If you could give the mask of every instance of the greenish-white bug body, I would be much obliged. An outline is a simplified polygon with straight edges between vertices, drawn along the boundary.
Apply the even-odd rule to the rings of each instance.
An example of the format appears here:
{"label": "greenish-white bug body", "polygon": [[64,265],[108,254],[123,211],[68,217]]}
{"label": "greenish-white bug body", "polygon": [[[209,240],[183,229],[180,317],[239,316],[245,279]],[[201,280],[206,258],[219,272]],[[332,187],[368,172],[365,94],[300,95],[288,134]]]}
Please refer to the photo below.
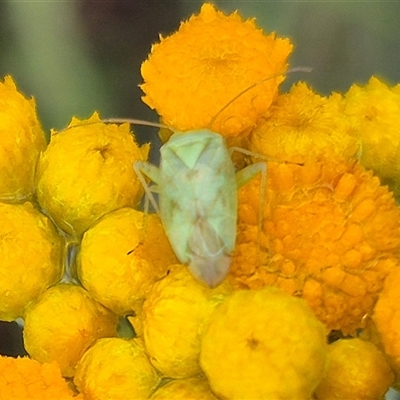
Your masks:
{"label": "greenish-white bug body", "polygon": [[[227,275],[231,262],[231,256],[235,246],[237,217],[237,189],[259,172],[266,171],[266,163],[253,164],[236,173],[225,140],[220,134],[207,130],[200,130],[181,133],[179,132],[173,134],[167,143],[160,148],[160,168],[145,162],[138,161],[134,164],[134,168],[145,187],[151,202],[159,213],[167,235],[178,259],[189,266],[191,273],[198,279],[211,287],[217,286]],[[142,175],[148,176],[157,186],[150,191]],[[159,205],[155,201],[152,192],[158,193]]]}
{"label": "greenish-white bug body", "polygon": [[160,148],[161,158],[159,169],[140,161],[135,163],[135,171],[143,173],[156,183],[159,197],[159,211],[166,233],[179,260],[188,265],[190,270],[195,277],[213,287],[219,284],[224,278],[229,270],[231,254],[235,245],[237,214],[237,184],[234,167],[222,136],[209,130],[201,130],[184,133],[176,133]]}

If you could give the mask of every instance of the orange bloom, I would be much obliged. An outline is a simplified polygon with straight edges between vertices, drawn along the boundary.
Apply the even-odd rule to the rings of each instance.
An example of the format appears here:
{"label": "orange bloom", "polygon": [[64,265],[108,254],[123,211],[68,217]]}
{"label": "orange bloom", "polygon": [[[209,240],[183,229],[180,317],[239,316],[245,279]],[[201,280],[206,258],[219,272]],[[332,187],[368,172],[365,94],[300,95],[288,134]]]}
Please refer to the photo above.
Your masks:
{"label": "orange bloom", "polygon": [[312,163],[301,166],[293,164],[280,164],[269,162],[268,167],[267,190],[262,228],[261,243],[258,234],[258,217],[260,201],[258,180],[254,180],[239,190],[239,225],[236,248],[230,275],[236,286],[253,288],[268,285],[274,285],[282,288],[289,293],[305,298],[316,314],[331,329],[340,329],[344,332],[351,332],[362,325],[363,316],[371,311],[382,288],[384,279],[388,272],[397,266],[400,241],[400,211],[387,187],[381,186],[378,179],[357,164],[350,165],[342,163]]}
{"label": "orange bloom", "polygon": [[256,27],[254,19],[243,20],[236,12],[228,16],[215,9],[213,5],[207,3],[202,6],[199,14],[191,17],[187,22],[183,22],[177,32],[165,38],[160,37],[160,43],[153,45],[150,56],[142,65],[141,71],[145,83],[141,87],[145,94],[142,100],[160,115],[164,123],[176,130],[185,131],[202,128],[209,128],[224,135],[234,136],[254,125],[256,119],[266,111],[277,94],[278,86],[284,79],[283,75],[276,76],[251,89],[234,101],[222,111],[223,107],[243,91],[264,78],[285,72],[287,65],[287,58],[293,48],[288,38],[280,39],[273,33],[266,35]]}
{"label": "orange bloom", "polygon": [[62,377],[60,371],[59,366],[55,362],[41,364],[34,360],[27,358],[20,358],[4,357],[0,356],[0,400],[20,399],[29,400],[56,400],[83,399],[80,395],[75,398],[72,391]]}

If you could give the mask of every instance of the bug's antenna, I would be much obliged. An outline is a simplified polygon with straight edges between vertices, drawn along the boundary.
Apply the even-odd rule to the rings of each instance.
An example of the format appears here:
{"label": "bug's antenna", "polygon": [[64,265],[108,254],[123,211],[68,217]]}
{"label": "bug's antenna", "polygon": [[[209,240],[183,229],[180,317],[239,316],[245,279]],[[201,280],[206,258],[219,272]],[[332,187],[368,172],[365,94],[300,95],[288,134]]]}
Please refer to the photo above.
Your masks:
{"label": "bug's antenna", "polygon": [[67,130],[78,127],[103,123],[113,123],[117,124],[122,123],[128,123],[134,125],[150,126],[162,129],[171,129],[166,126],[167,125],[160,124],[138,119],[120,118],[106,118],[108,119],[103,119],[99,121],[89,122],[82,124],[73,125],[63,129],[56,132],[56,134],[58,134]]}
{"label": "bug's antenna", "polygon": [[311,72],[313,68],[307,67],[295,67],[283,72],[281,72],[271,75],[260,80],[249,86],[245,89],[240,92],[221,108],[213,117],[210,122],[208,126],[211,129],[212,126],[220,114],[234,102],[244,94],[246,93],[255,87],[263,83],[268,80],[272,79],[281,75],[284,75],[288,73],[299,72]]}
{"label": "bug's antenna", "polygon": [[134,125],[150,126],[162,129],[170,129],[170,128],[163,124],[151,122],[143,120],[138,119],[120,118],[106,118],[108,119],[104,119],[100,122],[109,123],[128,123]]}

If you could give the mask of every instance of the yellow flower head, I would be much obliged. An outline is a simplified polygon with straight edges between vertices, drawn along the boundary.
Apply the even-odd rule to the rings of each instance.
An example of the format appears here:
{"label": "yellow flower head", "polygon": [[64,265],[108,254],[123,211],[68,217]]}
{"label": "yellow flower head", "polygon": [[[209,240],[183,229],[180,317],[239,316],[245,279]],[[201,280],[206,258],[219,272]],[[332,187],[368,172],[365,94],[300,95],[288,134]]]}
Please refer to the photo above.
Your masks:
{"label": "yellow flower head", "polygon": [[79,236],[97,219],[109,212],[122,207],[137,205],[143,193],[143,188],[132,166],[135,161],[147,159],[149,145],[145,145],[139,148],[130,132],[128,124],[119,125],[102,123],[96,112],[87,120],[80,120],[73,118],[68,128],[58,133],[53,131],[51,141],[45,152],[41,155],[38,165],[37,180],[37,197],[42,208],[54,218],[58,226],[70,234],[75,234]]}
{"label": "yellow flower head", "polygon": [[71,399],[79,400],[83,399],[81,395],[75,397],[74,394],[62,377],[57,363],[47,363],[41,364],[34,360],[27,358],[20,358],[4,357],[0,356],[0,400],[20,399],[29,400],[73,400]]}
{"label": "yellow flower head", "polygon": [[396,196],[400,195],[400,136],[399,132],[400,120],[400,91],[398,87],[390,88],[378,79],[373,76],[366,86],[361,87],[357,85],[353,85],[345,96],[345,112],[347,116],[353,118],[354,123],[357,127],[362,148],[361,157],[361,163],[368,169],[372,169],[381,179],[384,184],[388,184],[391,189],[395,192]]}
{"label": "yellow flower head", "polygon": [[257,127],[252,131],[249,148],[254,152],[265,155],[273,160],[290,162],[295,163],[336,158],[347,160],[356,155],[358,147],[354,133],[354,128],[350,120],[343,117],[343,106],[342,97],[338,94],[333,94],[329,97],[324,97],[315,93],[304,83],[295,84],[289,93],[279,95],[276,101],[259,121]]}
{"label": "yellow flower head", "polygon": [[212,313],[202,335],[200,361],[203,370],[209,380],[210,386],[214,393],[224,399],[310,399],[313,391],[323,377],[327,352],[326,333],[324,325],[319,322],[305,302],[300,299],[290,296],[276,288],[268,287],[258,290],[239,290],[234,292],[220,305]]}
{"label": "yellow flower head", "polygon": [[71,284],[60,284],[50,288],[45,292],[34,302],[30,304],[26,311],[24,333],[24,344],[27,351],[32,358],[40,362],[51,362],[56,361],[60,366],[63,376],[68,377],[74,376],[76,364],[88,348],[99,338],[116,336],[117,317],[92,298],[86,290],[79,286]]}
{"label": "yellow flower head", "polygon": [[143,213],[130,208],[123,208],[108,214],[92,227],[84,234],[78,258],[78,274],[80,281],[96,300],[117,314],[122,315],[136,311],[156,280],[166,275],[168,266],[177,262],[177,260],[165,234],[159,217],[154,214],[144,215]]}
{"label": "yellow flower head", "polygon": [[328,367],[325,376],[315,392],[315,399],[320,400],[355,399],[372,400],[383,399],[385,394],[393,382],[394,376],[392,371],[383,354],[372,343],[356,338],[336,341],[328,346]]}
{"label": "yellow flower head", "polygon": [[156,283],[143,305],[143,320],[144,338],[146,349],[154,366],[167,377],[174,378],[184,378],[199,375],[201,371],[198,359],[200,351],[200,335],[203,327],[216,305],[229,293],[231,288],[226,282],[213,289],[203,286],[191,275],[186,266],[180,265],[170,266],[170,273],[163,279]]}
{"label": "yellow flower head", "polygon": [[107,338],[98,340],[83,356],[78,365],[74,382],[85,399],[107,400],[112,399],[147,399],[159,382],[160,379],[156,371],[151,365],[142,345],[139,340],[134,339],[129,341],[118,338]]}
{"label": "yellow flower head", "polygon": [[15,83],[10,76],[5,76],[4,83],[0,83],[0,197],[0,201],[15,202],[30,198],[34,190],[34,179],[35,169],[39,153],[45,149],[46,145],[45,136],[37,117],[35,103],[33,99],[29,100],[17,91]]}
{"label": "yellow flower head", "polygon": [[373,312],[372,319],[374,323],[385,352],[389,357],[397,376],[397,384],[400,384],[400,311],[399,307],[400,299],[400,293],[399,289],[400,281],[400,268],[398,267],[387,276],[383,290],[380,295]]}
{"label": "yellow flower head", "polygon": [[205,377],[192,377],[194,378],[180,379],[173,380],[159,387],[153,395],[148,399],[153,400],[218,400],[218,398],[213,394]]}
{"label": "yellow flower head", "polygon": [[8,204],[0,203],[0,316],[0,320],[12,321],[18,317],[22,317],[26,306],[35,299],[50,286],[58,282],[63,274],[63,260],[64,244],[51,221],[33,207],[29,202],[22,204]]}
{"label": "yellow flower head", "polygon": [[199,14],[191,17],[187,22],[183,22],[177,32],[165,38],[160,37],[160,43],[153,45],[150,56],[142,65],[141,71],[145,83],[141,87],[145,94],[143,101],[158,112],[164,123],[178,131],[185,131],[202,128],[209,128],[223,135],[234,136],[253,126],[258,117],[266,111],[277,95],[278,86],[284,79],[283,75],[276,76],[255,87],[237,99],[219,114],[223,107],[245,89],[264,78],[285,72],[287,65],[287,58],[293,47],[288,39],[278,39],[274,33],[266,35],[256,27],[254,19],[243,21],[237,12],[227,16],[215,9],[213,5],[207,3],[202,6]]}
{"label": "yellow flower head", "polygon": [[310,163],[303,166],[292,164],[269,162],[261,241],[259,235],[258,220],[260,201],[260,180],[254,180],[239,190],[239,222],[236,248],[230,274],[237,286],[250,288],[271,285],[279,286],[289,293],[305,298],[315,313],[329,328],[350,332],[360,327],[365,314],[370,313],[383,285],[384,278],[390,270],[397,267],[400,241],[400,211],[387,187],[380,185],[379,179],[356,164],[334,163]]}

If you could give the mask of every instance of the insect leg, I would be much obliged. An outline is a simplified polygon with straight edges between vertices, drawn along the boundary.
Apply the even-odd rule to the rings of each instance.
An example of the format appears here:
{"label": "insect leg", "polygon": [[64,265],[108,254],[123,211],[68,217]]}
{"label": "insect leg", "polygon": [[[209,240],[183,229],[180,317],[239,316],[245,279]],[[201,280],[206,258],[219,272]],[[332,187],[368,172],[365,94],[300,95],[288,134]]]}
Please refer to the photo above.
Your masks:
{"label": "insect leg", "polygon": [[258,225],[257,241],[258,245],[257,252],[257,265],[258,265],[260,249],[262,226],[264,210],[266,190],[267,164],[264,162],[259,162],[250,165],[241,170],[236,173],[236,177],[238,188],[239,188],[248,182],[253,178],[259,173],[261,173],[261,185],[259,206]]}
{"label": "insect leg", "polygon": [[239,188],[248,182],[253,178],[259,173],[261,173],[262,179],[261,183],[264,185],[263,191],[265,192],[266,175],[267,171],[267,166],[265,162],[260,162],[249,165],[236,173],[236,179],[238,187]]}
{"label": "insect leg", "polygon": [[[160,215],[159,207],[152,193],[157,193],[157,187],[159,184],[160,179],[159,176],[159,169],[155,166],[146,162],[141,161],[137,161],[133,164],[133,168],[137,175],[145,191],[147,197],[150,202],[154,208],[158,215]],[[150,179],[157,185],[150,188],[145,179],[144,176],[145,174]]]}

